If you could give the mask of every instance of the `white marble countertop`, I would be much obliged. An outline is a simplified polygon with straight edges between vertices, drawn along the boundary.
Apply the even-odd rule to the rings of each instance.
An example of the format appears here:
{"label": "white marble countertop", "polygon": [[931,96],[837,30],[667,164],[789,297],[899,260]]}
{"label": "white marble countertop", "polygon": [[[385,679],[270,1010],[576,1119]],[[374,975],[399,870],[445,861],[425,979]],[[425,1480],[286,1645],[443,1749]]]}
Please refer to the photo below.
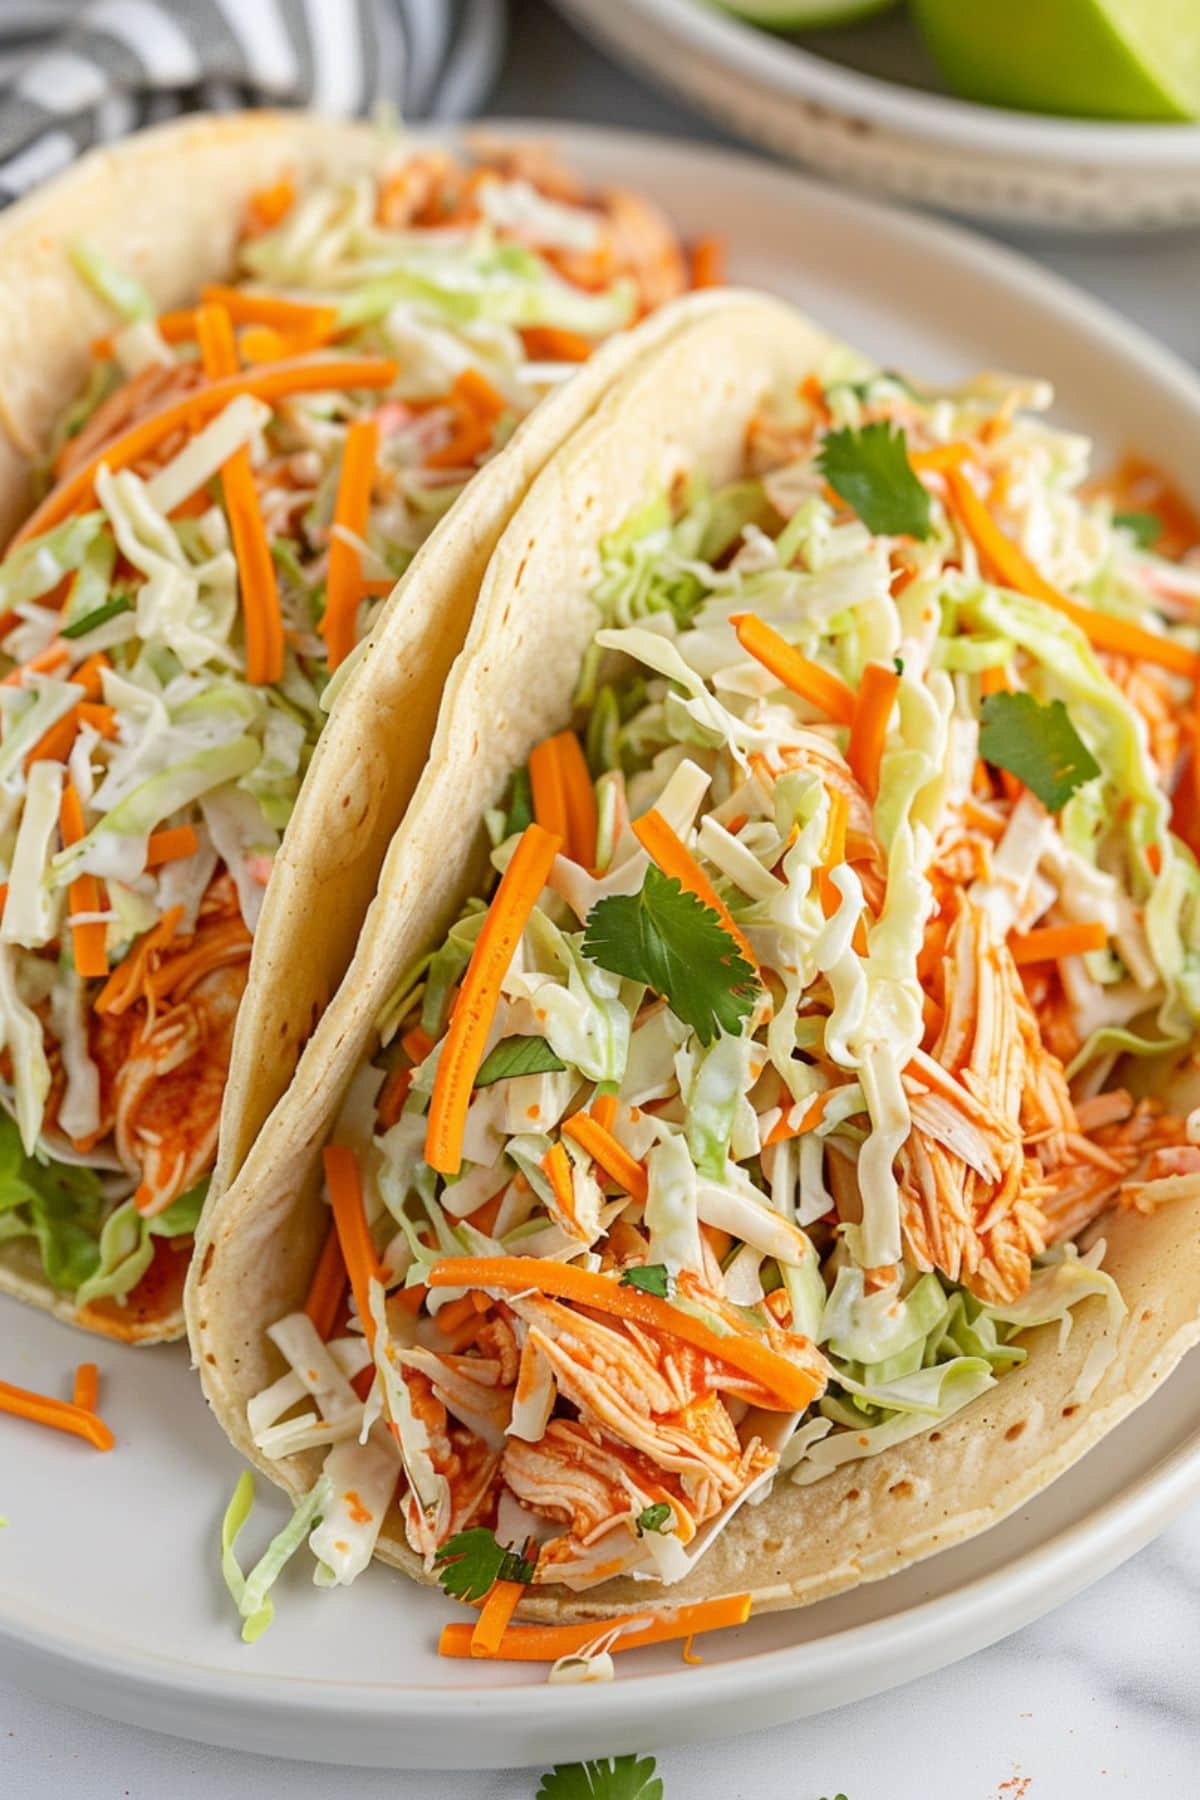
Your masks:
{"label": "white marble countertop", "polygon": [[[738,1741],[682,1748],[658,1756],[667,1800],[834,1800],[1114,1800],[1195,1794],[1200,1784],[1200,1510],[1194,1510],[1121,1569],[1041,1622],[957,1666],[841,1713]],[[534,1800],[536,1773],[442,1775],[345,1772],[217,1751],[94,1719],[0,1685],[0,1794],[18,1800],[205,1800],[247,1793],[265,1800],[325,1800],[331,1793],[360,1800]],[[492,108],[499,113],[579,119],[719,140],[723,135],[619,71],[535,0],[513,0],[512,50]],[[1200,361],[1200,232],[1153,238],[1074,238],[1007,232],[1005,238],[1135,319],[1189,360]]]}

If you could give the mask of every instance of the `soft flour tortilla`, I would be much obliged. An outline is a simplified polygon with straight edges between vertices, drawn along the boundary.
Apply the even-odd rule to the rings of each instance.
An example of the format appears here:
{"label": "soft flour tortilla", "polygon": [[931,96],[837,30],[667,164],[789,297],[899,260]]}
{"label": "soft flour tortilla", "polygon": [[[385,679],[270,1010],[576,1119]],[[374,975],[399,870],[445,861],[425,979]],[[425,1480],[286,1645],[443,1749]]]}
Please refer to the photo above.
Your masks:
{"label": "soft flour tortilla", "polygon": [[[297,1055],[350,959],[385,853],[422,770],[446,673],[464,638],[485,568],[501,534],[534,477],[632,359],[721,303],[717,293],[691,296],[603,346],[572,380],[552,393],[472,482],[413,561],[345,675],[269,883],[233,1050],[214,1193],[226,1186],[270,1109],[288,1084]],[[194,302],[203,283],[229,275],[247,197],[287,173],[299,186],[361,173],[404,149],[372,128],[286,113],[247,113],[169,123],[90,156],[0,220],[0,539],[8,536],[29,509],[28,468],[87,373],[90,341],[112,327],[111,314],[83,283],[69,261],[69,245],[81,236],[142,281],[161,310]],[[77,1312],[71,1298],[50,1288],[31,1238],[0,1248],[0,1289],[97,1331],[129,1341],[150,1342],[183,1335],[183,1257],[166,1259],[162,1280],[123,1306],[106,1301]]]}
{"label": "soft flour tortilla", "polygon": [[[251,1153],[239,1180],[206,1218],[189,1295],[190,1338],[209,1401],[238,1450],[296,1495],[311,1487],[323,1459],[319,1451],[276,1464],[256,1453],[246,1426],[246,1402],[282,1371],[264,1328],[301,1304],[330,1218],[321,1196],[319,1155],[352,1072],[373,1049],[375,1020],[396,974],[439,940],[479,880],[487,856],[478,820],[535,743],[568,720],[580,656],[596,624],[590,594],[598,569],[597,544],[682,468],[699,467],[717,484],[739,471],[747,422],[765,393],[820,366],[828,341],[790,310],[763,298],[732,295],[718,315],[698,322],[630,371],[536,482],[504,534],[486,575],[467,645],[451,673],[427,768],[384,866],[381,883],[345,981],[300,1062],[295,1082]],[[1107,1325],[1103,1301],[1082,1303],[1066,1353],[1057,1354],[1057,1326],[1027,1335],[1029,1361],[939,1430],[801,1489],[782,1478],[762,1505],[743,1507],[687,1581],[664,1590],[623,1579],[581,1594],[539,1589],[521,1607],[527,1617],[586,1618],[748,1589],[759,1609],[801,1604],[883,1575],[993,1524],[1056,1477],[1152,1391],[1200,1334],[1200,1203],[1180,1202],[1149,1218],[1120,1213],[1107,1223],[1109,1267],[1129,1306],[1116,1358],[1086,1405],[1071,1399],[1080,1372]],[[380,1541],[380,1557],[420,1579],[428,1579],[393,1509]]]}

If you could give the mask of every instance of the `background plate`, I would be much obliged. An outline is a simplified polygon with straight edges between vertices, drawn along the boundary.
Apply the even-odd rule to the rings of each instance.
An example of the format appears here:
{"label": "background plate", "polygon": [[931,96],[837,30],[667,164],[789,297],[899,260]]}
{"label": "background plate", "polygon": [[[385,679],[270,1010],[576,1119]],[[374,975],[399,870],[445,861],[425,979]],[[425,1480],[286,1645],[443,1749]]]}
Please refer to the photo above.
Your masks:
{"label": "background plate", "polygon": [[907,19],[894,15],[833,33],[810,33],[802,43],[755,27],[703,0],[554,0],[561,10],[637,73],[686,98],[747,140],[847,181],[917,202],[998,221],[1093,231],[1120,227],[1159,228],[1200,222],[1200,125],[1151,125],[1059,118],[983,106],[909,84],[937,79]]}
{"label": "background plate", "polygon": [[[10,1524],[0,1535],[0,1674],[55,1698],[118,1719],[236,1748],[342,1763],[403,1767],[509,1767],[732,1733],[863,1698],[963,1656],[1034,1618],[1136,1551],[1200,1489],[1200,1362],[1195,1352],[1160,1394],[1034,1503],[982,1537],[894,1577],[797,1613],[774,1614],[706,1642],[704,1667],[682,1668],[677,1646],[628,1654],[609,1688],[548,1688],[535,1671],[439,1661],[434,1649],[446,1602],[379,1568],[346,1593],[316,1592],[299,1558],[278,1587],[279,1619],[257,1646],[243,1646],[216,1569],[219,1519],[239,1467],[190,1377],[184,1348],[138,1352],[91,1339],[4,1299],[0,1304],[0,1375],[19,1384],[68,1394],[74,1363],[94,1356],[101,1368],[101,1407],[119,1439],[116,1453],[99,1457],[78,1442],[0,1417],[0,1504]],[[1117,317],[1029,264],[953,230],[884,210],[752,160],[688,144],[573,127],[552,134],[569,160],[595,181],[636,185],[659,197],[686,233],[723,232],[736,278],[786,295],[883,360],[938,378],[986,367],[1024,368],[1056,379],[1059,418],[1096,436],[1106,452],[1140,442],[1179,472],[1200,470],[1200,381]],[[285,1510],[272,1490],[246,1533],[257,1548]]]}

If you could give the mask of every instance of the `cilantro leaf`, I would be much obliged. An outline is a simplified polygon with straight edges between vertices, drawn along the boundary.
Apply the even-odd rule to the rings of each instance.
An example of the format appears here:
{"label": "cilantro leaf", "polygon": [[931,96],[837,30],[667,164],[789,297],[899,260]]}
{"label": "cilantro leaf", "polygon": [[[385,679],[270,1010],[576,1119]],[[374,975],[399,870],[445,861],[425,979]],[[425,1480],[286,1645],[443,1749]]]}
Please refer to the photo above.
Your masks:
{"label": "cilantro leaf", "polygon": [[514,1036],[500,1041],[485,1059],[475,1078],[475,1087],[484,1087],[500,1080],[527,1075],[562,1071],[567,1067],[544,1038],[533,1036]]}
{"label": "cilantro leaf", "polygon": [[713,911],[678,882],[651,865],[638,894],[607,897],[597,902],[588,914],[583,948],[585,956],[611,972],[646,985],[665,998],[679,1019],[693,1029],[703,1045],[711,1045],[722,1030],[737,1035],[753,1006],[754,973]]}
{"label": "cilantro leaf", "polygon": [[1134,510],[1114,513],[1112,524],[1129,532],[1138,548],[1152,549],[1162,535],[1163,525],[1158,515],[1151,511]]}
{"label": "cilantro leaf", "polygon": [[1046,705],[1025,692],[989,694],[983,701],[979,753],[984,760],[1017,776],[1051,812],[1059,811],[1078,787],[1101,773],[1100,766],[1077,733],[1063,701],[1056,699]]}
{"label": "cilantro leaf", "polygon": [[651,1264],[640,1266],[629,1267],[622,1274],[619,1285],[628,1286],[658,1297],[667,1298],[669,1290],[669,1272],[664,1264]]}
{"label": "cilantro leaf", "polygon": [[636,1533],[639,1538],[649,1531],[660,1535],[672,1517],[672,1508],[667,1502],[650,1504],[641,1512],[635,1522]]}
{"label": "cilantro leaf", "polygon": [[435,1563],[441,1565],[438,1578],[446,1593],[470,1602],[482,1599],[498,1580],[529,1582],[533,1578],[535,1563],[514,1548],[500,1545],[491,1531],[482,1526],[454,1534],[435,1554]]}
{"label": "cilantro leaf", "polygon": [[663,1800],[663,1782],[655,1773],[654,1758],[639,1758],[631,1754],[611,1759],[556,1766],[543,1777],[535,1800]]}
{"label": "cilantro leaf", "polygon": [[885,421],[877,421],[858,430],[847,428],[826,434],[818,460],[821,473],[842,499],[849,504],[872,533],[928,538],[932,531],[930,498],[908,462],[906,435]]}

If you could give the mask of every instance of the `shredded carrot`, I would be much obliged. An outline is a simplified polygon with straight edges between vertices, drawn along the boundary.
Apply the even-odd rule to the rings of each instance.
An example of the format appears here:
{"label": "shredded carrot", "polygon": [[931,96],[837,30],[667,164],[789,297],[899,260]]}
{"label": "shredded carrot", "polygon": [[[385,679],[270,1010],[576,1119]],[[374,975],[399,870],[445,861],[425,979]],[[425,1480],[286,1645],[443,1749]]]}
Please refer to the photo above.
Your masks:
{"label": "shredded carrot", "polygon": [[840,788],[828,788],[829,808],[818,876],[818,890],[823,912],[826,918],[831,918],[841,906],[842,895],[832,880],[832,871],[843,864],[846,858],[846,837],[849,809],[848,799]]}
{"label": "shredded carrot", "polygon": [[102,738],[111,739],[116,738],[118,727],[118,715],[114,707],[99,702],[85,701],[80,703],[77,709],[80,723],[88,725],[97,731]]}
{"label": "shredded carrot", "polygon": [[[335,531],[329,546],[326,609],[319,629],[325,639],[331,668],[335,670],[356,645],[357,615],[361,594],[361,555],[355,545]],[[355,420],[347,431],[334,511],[334,524],[357,539],[365,539],[377,458],[379,429],[374,417]]]}
{"label": "shredded carrot", "polygon": [[490,1297],[482,1294],[477,1289],[440,1308],[436,1316],[437,1327],[445,1333],[453,1332],[469,1321],[477,1322],[480,1314],[491,1310],[493,1303]]}
{"label": "shredded carrot", "polygon": [[146,417],[83,459],[46,497],[28,517],[11,540],[9,550],[51,529],[91,495],[95,476],[102,463],[115,472],[141,459],[179,428],[190,428],[222,411],[230,401],[245,393],[268,402],[296,393],[387,387],[395,378],[398,366],[393,359],[368,356],[332,356],[297,359],[242,372],[195,389]]}
{"label": "shredded carrot", "polygon": [[392,1068],[386,1079],[376,1104],[376,1117],[379,1128],[384,1131],[389,1130],[400,1118],[411,1087],[413,1069],[404,1065]]}
{"label": "shredded carrot", "polygon": [[589,359],[595,347],[590,340],[577,333],[556,327],[534,326],[521,329],[521,335],[526,353],[530,360],[538,360],[582,363]]}
{"label": "shredded carrot", "polygon": [[703,1657],[695,1654],[693,1649],[694,1633],[688,1635],[683,1644],[682,1653],[682,1659],[685,1664],[694,1666],[701,1665],[704,1661]]}
{"label": "shredded carrot", "polygon": [[[238,571],[244,622],[247,681],[255,685],[277,682],[283,677],[284,643],[277,574],[263,518],[248,445],[235,450],[221,467],[221,481]],[[197,334],[206,375],[213,382],[237,376],[238,364],[230,313],[222,303],[208,298],[197,311]]]}
{"label": "shredded carrot", "polygon": [[1097,491],[1108,496],[1117,510],[1149,511],[1161,523],[1162,532],[1154,547],[1155,555],[1175,561],[1200,542],[1200,516],[1187,498],[1157,464],[1132,451],[1124,455],[1116,470],[1096,484]]}
{"label": "shredded carrot", "polygon": [[[721,1597],[677,1608],[653,1609],[604,1622],[604,1630],[619,1633],[611,1647],[613,1653],[688,1638],[700,1632],[733,1627],[745,1623],[751,1612],[752,1596],[748,1593]],[[492,1654],[497,1660],[548,1662],[586,1650],[599,1634],[596,1619],[574,1624],[554,1626],[513,1626],[504,1632]],[[455,1622],[444,1627],[439,1640],[439,1655],[455,1658],[470,1657],[475,1625]]]}
{"label": "shredded carrot", "polygon": [[[815,372],[810,372],[800,383],[797,390],[800,397],[804,399],[816,413],[819,420],[827,423],[831,416],[825,396],[824,386]],[[840,497],[835,495],[835,503],[840,504]]]}
{"label": "shredded carrot", "polygon": [[[176,345],[193,340],[195,335],[194,315],[192,309],[176,309],[158,315],[153,323],[163,341],[169,345]],[[110,359],[115,355],[114,334],[109,333],[92,340],[90,347],[92,355],[98,359]]]}
{"label": "shredded carrot", "polygon": [[856,780],[873,801],[878,791],[880,766],[887,730],[899,684],[899,676],[895,670],[878,663],[871,663],[863,670],[847,752],[847,760]]}
{"label": "shredded carrot", "polygon": [[76,1369],[73,1389],[72,1404],[86,1411],[95,1413],[98,1402],[98,1366],[94,1363],[81,1363]]}
{"label": "shredded carrot", "polygon": [[451,439],[425,457],[426,466],[435,469],[456,468],[467,465],[485,451],[491,443],[496,422],[508,405],[505,399],[477,369],[470,367],[457,376],[448,399],[458,421]]}
{"label": "shredded carrot", "polygon": [[725,242],[718,236],[707,235],[697,240],[691,249],[691,285],[693,289],[702,289],[725,284],[726,278]]}
{"label": "shredded carrot", "polygon": [[257,235],[269,230],[281,222],[295,203],[296,191],[293,181],[286,176],[269,186],[261,188],[251,194],[247,206],[247,222],[250,232]]}
{"label": "shredded carrot", "polygon": [[531,752],[528,762],[534,816],[541,828],[563,840],[564,846],[568,846],[568,829],[563,770],[559,755],[559,737],[550,737],[537,744]]}
{"label": "shredded carrot", "polygon": [[8,896],[9,884],[5,882],[0,884],[0,919],[2,919]]}
{"label": "shredded carrot", "polygon": [[274,362],[299,355],[318,346],[322,340],[318,337],[293,333],[286,334],[271,326],[261,325],[250,325],[242,328],[238,335],[238,350],[243,363],[255,365]]}
{"label": "shredded carrot", "polygon": [[644,1202],[648,1193],[648,1182],[644,1168],[594,1115],[580,1111],[564,1121],[561,1131],[580,1145],[612,1180],[639,1201]]}
{"label": "shredded carrot", "polygon": [[491,423],[499,419],[507,408],[508,402],[496,387],[474,366],[468,366],[456,378],[452,388],[452,399],[466,407],[477,417]]}
{"label": "shredded carrot", "polygon": [[204,930],[195,943],[162,961],[145,977],[144,990],[152,1004],[165,999],[180,1000],[210,971],[250,957],[252,943],[251,936],[239,914]]}
{"label": "shredded carrot", "polygon": [[329,1340],[343,1302],[348,1279],[337,1226],[335,1221],[328,1228],[322,1250],[314,1269],[303,1308],[323,1342]]}
{"label": "shredded carrot", "polygon": [[194,854],[199,842],[195,828],[189,824],[152,832],[147,843],[146,868],[150,869],[172,861],[181,860]]}
{"label": "shredded carrot", "polygon": [[9,671],[3,678],[3,685],[19,685],[26,674],[51,673],[70,658],[70,647],[63,639],[56,639],[26,662]]}
{"label": "shredded carrot", "polygon": [[699,1226],[700,1234],[718,1263],[722,1263],[732,1247],[734,1241],[731,1233],[723,1229],[701,1222]]}
{"label": "shredded carrot", "polygon": [[823,1116],[826,1105],[836,1089],[829,1089],[814,1097],[796,1119],[797,1108],[785,1108],[779,1119],[768,1134],[765,1143],[769,1146],[803,1135],[814,1129]]}
{"label": "shredded carrot", "polygon": [[1014,933],[1009,938],[1009,946],[1015,962],[1020,965],[1052,960],[1104,949],[1108,942],[1108,930],[1099,922],[1086,922],[1044,927],[1024,933]]}
{"label": "shredded carrot", "polygon": [[593,1101],[590,1110],[591,1116],[596,1123],[611,1134],[617,1111],[617,1097],[611,1094],[598,1094]]}
{"label": "shredded carrot", "polygon": [[468,1222],[476,1229],[488,1237],[492,1234],[504,1197],[504,1190],[501,1190],[479,1206],[468,1217]]}
{"label": "shredded carrot", "polygon": [[437,449],[430,452],[425,459],[425,467],[432,469],[453,469],[464,468],[478,458],[490,445],[492,434],[490,426],[484,421],[473,416],[462,415],[452,437]]}
{"label": "shredded carrot", "polygon": [[931,472],[942,473],[958,469],[970,454],[970,446],[959,441],[909,453],[908,460],[914,472]]}
{"label": "shredded carrot", "polygon": [[426,1060],[434,1048],[434,1040],[418,1025],[411,1028],[403,1034],[400,1040],[401,1047],[414,1065],[418,1065]]}
{"label": "shredded carrot", "polygon": [[1099,612],[1071,600],[1041,576],[1018,546],[1001,529],[963,471],[950,470],[946,476],[947,489],[954,508],[975,546],[985,573],[990,579],[1055,608],[1080,628],[1096,648],[1158,664],[1195,682],[1200,678],[1200,656],[1173,639],[1152,632],[1123,619]]}
{"label": "shredded carrot", "polygon": [[115,1440],[108,1426],[91,1410],[0,1381],[0,1411],[54,1429],[83,1438],[99,1451],[110,1451],[114,1446]]}
{"label": "shredded carrot", "polygon": [[852,725],[856,707],[855,696],[851,688],[838,677],[799,653],[755,614],[739,614],[731,617],[739,642],[748,653],[770,671],[783,685],[840,724]]}
{"label": "shredded carrot", "polygon": [[541,1166],[548,1179],[561,1211],[569,1219],[575,1219],[574,1190],[570,1159],[562,1143],[556,1141],[542,1159]]}
{"label": "shredded carrot", "polygon": [[494,1583],[486,1598],[470,1638],[470,1656],[475,1657],[496,1657],[525,1589],[523,1582],[499,1580]]}
{"label": "shredded carrot", "polygon": [[752,1331],[738,1329],[729,1320],[729,1330],[721,1335],[698,1317],[657,1296],[583,1268],[546,1259],[518,1256],[445,1258],[433,1267],[430,1277],[430,1287],[478,1287],[518,1292],[531,1290],[639,1323],[680,1339],[749,1376],[784,1403],[789,1410],[802,1411],[822,1388],[821,1376],[782,1355]]}
{"label": "shredded carrot", "polygon": [[24,762],[26,773],[36,761],[66,761],[78,732],[80,721],[80,711],[77,705],[49,728],[27,753]]}
{"label": "shredded carrot", "polygon": [[757,973],[759,964],[747,938],[697,863],[660,813],[654,808],[631,823],[634,834],[662,873],[679,881],[682,887],[692,893],[717,914],[724,928],[736,943],[741,954]]}
{"label": "shredded carrot", "polygon": [[597,828],[597,814],[594,789],[584,756],[575,732],[567,730],[539,743],[530,754],[529,771],[535,817],[539,824],[564,840],[565,853],[582,867],[590,869],[594,864]]}
{"label": "shredded carrot", "polygon": [[337,308],[332,306],[302,302],[274,295],[265,295],[222,284],[208,284],[202,291],[202,302],[221,306],[233,324],[267,326],[285,335],[298,336],[315,347],[327,341],[337,328]]}
{"label": "shredded carrot", "polygon": [[566,808],[568,853],[572,860],[588,870],[595,864],[598,819],[594,787],[578,737],[573,731],[564,731],[559,738],[559,757]]}
{"label": "shredded carrot", "polygon": [[980,672],[980,695],[986,697],[996,693],[1012,691],[1012,682],[1008,670],[1000,665],[991,665]]}
{"label": "shredded carrot", "polygon": [[534,823],[524,831],[492,900],[484,926],[474,946],[442,1048],[430,1103],[425,1150],[425,1162],[442,1174],[456,1174],[461,1166],[463,1133],[473,1084],[485,1052],[487,1035],[495,1011],[501,983],[561,845],[561,839]]}
{"label": "shredded carrot", "polygon": [[370,1306],[370,1282],[383,1280],[383,1273],[372,1242],[364,1209],[359,1166],[354,1152],[347,1146],[332,1144],[325,1146],[323,1159],[326,1182],[333,1210],[335,1227],[344,1264],[369,1348],[374,1349],[375,1325]]}
{"label": "shredded carrot", "polygon": [[183,905],[175,905],[164,912],[157,924],[141,937],[114,970],[93,1004],[96,1012],[118,1015],[134,1004],[143,990],[152,958],[170,942],[184,916]]}
{"label": "shredded carrot", "polygon": [[[108,974],[106,947],[107,927],[102,921],[76,923],[71,927],[74,962],[77,971],[81,977],[104,979]],[[75,787],[69,781],[64,787],[60,804],[60,831],[63,847],[68,849],[85,835],[82,807]],[[96,913],[102,909],[101,885],[95,875],[84,873],[71,882],[68,892],[68,904],[71,915]]]}

